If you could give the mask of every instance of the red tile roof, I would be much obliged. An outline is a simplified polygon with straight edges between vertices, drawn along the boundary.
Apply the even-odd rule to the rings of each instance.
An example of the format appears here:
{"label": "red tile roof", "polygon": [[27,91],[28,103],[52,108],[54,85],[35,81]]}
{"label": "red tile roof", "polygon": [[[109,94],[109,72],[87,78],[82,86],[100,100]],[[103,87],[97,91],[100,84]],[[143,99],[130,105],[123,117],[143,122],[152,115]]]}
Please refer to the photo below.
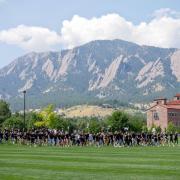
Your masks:
{"label": "red tile roof", "polygon": [[[176,109],[180,110],[180,100],[175,100],[165,101],[167,100],[165,98],[161,97],[154,100],[156,101],[161,100],[165,100],[164,102],[166,103],[164,104],[159,103],[154,105],[147,109],[148,110],[152,109],[154,107],[159,106],[169,109]],[[174,96],[176,97],[180,97],[180,93],[179,93]]]}
{"label": "red tile roof", "polygon": [[180,109],[180,100],[174,100],[167,102],[167,108],[170,109]]}
{"label": "red tile roof", "polygon": [[154,107],[159,106],[169,109],[176,109],[180,110],[180,100],[173,100],[171,101],[170,101],[165,104],[156,104],[147,109],[148,110],[152,109]]}
{"label": "red tile roof", "polygon": [[167,107],[166,105],[167,109],[176,109],[180,110],[180,106],[178,105],[167,105]]}
{"label": "red tile roof", "polygon": [[167,105],[180,105],[180,100],[173,100],[168,102],[167,101]]}

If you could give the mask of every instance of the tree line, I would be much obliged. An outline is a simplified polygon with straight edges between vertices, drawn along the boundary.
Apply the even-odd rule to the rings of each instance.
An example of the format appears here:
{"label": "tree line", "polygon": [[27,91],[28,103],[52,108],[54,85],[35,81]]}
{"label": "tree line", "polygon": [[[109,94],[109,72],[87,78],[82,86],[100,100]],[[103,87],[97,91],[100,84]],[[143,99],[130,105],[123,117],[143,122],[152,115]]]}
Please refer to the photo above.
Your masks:
{"label": "tree line", "polygon": [[[0,99],[0,128],[6,128],[10,129],[11,128],[25,129],[40,128],[59,129],[68,132],[72,132],[78,130],[85,132],[97,133],[103,131],[115,132],[118,131],[123,131],[144,132],[152,131],[152,129],[148,130],[146,124],[146,118],[141,114],[135,114],[133,115],[119,110],[114,112],[109,116],[102,118],[95,117],[73,118],[67,118],[58,114],[54,112],[54,108],[53,105],[49,105],[37,113],[35,112],[30,112],[26,113],[26,117],[25,128],[23,122],[24,118],[22,113],[11,113],[11,111],[8,103]],[[172,123],[168,125],[167,131],[172,132],[178,131],[173,125]],[[153,126],[152,128],[155,128],[157,132],[162,132],[161,128]]]}

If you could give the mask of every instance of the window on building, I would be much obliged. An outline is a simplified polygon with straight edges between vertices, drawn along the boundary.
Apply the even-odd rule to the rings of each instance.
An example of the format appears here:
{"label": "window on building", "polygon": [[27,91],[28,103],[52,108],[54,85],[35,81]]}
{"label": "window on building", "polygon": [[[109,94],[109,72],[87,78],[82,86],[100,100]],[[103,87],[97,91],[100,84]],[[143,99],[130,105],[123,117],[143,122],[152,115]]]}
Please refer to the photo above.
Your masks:
{"label": "window on building", "polygon": [[175,112],[169,112],[168,115],[172,117],[178,116],[177,115],[177,113]]}
{"label": "window on building", "polygon": [[159,120],[159,116],[157,112],[154,112],[153,114],[154,120]]}

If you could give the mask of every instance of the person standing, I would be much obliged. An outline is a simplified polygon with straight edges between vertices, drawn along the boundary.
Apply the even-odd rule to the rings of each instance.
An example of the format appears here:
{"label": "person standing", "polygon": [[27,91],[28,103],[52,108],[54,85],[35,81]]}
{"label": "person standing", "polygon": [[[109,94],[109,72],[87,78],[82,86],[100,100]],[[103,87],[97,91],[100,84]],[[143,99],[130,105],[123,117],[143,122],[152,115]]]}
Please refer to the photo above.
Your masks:
{"label": "person standing", "polygon": [[174,136],[174,143],[177,144],[178,144],[178,133],[176,132]]}
{"label": "person standing", "polygon": [[0,145],[2,143],[3,137],[3,133],[1,129],[0,130]]}

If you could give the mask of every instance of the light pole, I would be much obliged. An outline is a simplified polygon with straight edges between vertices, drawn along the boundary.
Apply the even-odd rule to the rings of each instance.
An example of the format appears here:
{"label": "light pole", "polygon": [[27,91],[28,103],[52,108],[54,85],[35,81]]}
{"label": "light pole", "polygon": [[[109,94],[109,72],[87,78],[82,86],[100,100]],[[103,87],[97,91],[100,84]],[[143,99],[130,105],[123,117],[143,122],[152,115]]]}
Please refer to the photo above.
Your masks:
{"label": "light pole", "polygon": [[23,121],[24,131],[25,129],[25,125],[26,115],[26,111],[25,113],[26,109],[26,90],[23,91],[24,99],[24,123]]}

